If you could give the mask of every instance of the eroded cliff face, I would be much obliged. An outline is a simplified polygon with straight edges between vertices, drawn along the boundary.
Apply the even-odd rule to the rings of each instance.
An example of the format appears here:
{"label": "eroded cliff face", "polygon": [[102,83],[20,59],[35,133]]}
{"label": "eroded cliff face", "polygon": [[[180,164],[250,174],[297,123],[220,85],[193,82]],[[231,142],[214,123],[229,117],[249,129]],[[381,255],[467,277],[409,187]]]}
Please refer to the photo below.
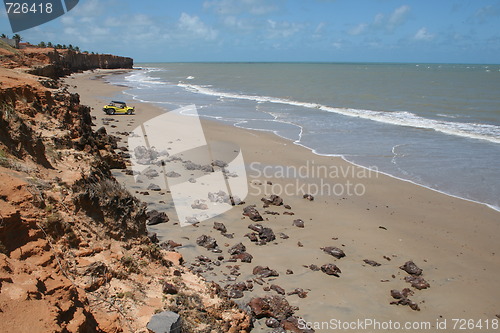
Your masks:
{"label": "eroded cliff face", "polygon": [[53,51],[46,53],[49,63],[44,65],[40,65],[31,70],[30,73],[36,75],[54,78],[70,74],[75,72],[100,68],[103,69],[117,69],[121,68],[126,69],[131,69],[133,66],[133,59],[131,58],[105,54],[85,54],[69,50],[60,51],[54,50]]}
{"label": "eroded cliff face", "polygon": [[[179,253],[163,250],[150,240],[145,227],[147,207],[128,192],[111,176],[110,168],[125,168],[125,163],[116,149],[116,140],[103,129],[94,130],[89,108],[80,104],[79,95],[70,93],[56,81],[39,78],[11,65],[18,59],[20,68],[30,65],[43,66],[46,60],[57,56],[38,54],[33,57],[15,55],[3,59],[12,69],[0,68],[0,332],[146,332],[146,324],[154,313],[165,309],[175,310],[183,317],[190,332],[204,332],[210,329],[226,332],[248,332],[251,326],[251,318],[233,303],[219,296],[219,287],[208,283],[181,266],[182,258]],[[52,65],[63,69],[55,73],[59,76],[70,70],[82,69],[102,63],[104,59],[97,56],[85,58],[69,53],[53,63],[45,63],[45,68]],[[105,66],[118,65],[108,62]]]}

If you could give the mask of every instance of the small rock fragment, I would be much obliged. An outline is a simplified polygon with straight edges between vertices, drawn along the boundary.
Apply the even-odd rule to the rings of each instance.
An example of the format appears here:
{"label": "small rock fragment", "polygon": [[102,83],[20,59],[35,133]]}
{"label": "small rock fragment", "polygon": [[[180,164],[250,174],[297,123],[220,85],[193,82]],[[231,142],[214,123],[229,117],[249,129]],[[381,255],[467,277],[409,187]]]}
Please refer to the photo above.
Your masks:
{"label": "small rock fragment", "polygon": [[329,263],[331,264],[326,264],[322,266],[321,265],[321,270],[328,275],[333,275],[337,277],[339,277],[339,275],[341,272],[341,270],[334,264],[333,264]]}
{"label": "small rock fragment", "polygon": [[345,255],[344,251],[336,247],[330,246],[328,247],[321,248],[324,252],[333,256],[338,259],[345,257]]}

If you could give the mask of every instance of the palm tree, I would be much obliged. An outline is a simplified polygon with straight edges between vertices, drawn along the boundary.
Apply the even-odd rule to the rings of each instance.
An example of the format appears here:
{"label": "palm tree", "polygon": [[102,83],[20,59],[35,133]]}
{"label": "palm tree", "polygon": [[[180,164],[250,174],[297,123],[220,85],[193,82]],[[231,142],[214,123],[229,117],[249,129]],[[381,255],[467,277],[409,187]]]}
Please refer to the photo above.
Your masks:
{"label": "palm tree", "polygon": [[19,34],[15,34],[13,37],[13,39],[18,41],[19,43],[22,39],[22,38]]}
{"label": "palm tree", "polygon": [[0,36],[0,38],[7,38],[6,34],[2,33]]}
{"label": "palm tree", "polygon": [[48,45],[44,44],[46,43],[42,41],[38,44],[39,47],[44,48]]}
{"label": "palm tree", "polygon": [[47,47],[51,48],[52,46],[53,48],[53,44],[49,41],[47,44]]}

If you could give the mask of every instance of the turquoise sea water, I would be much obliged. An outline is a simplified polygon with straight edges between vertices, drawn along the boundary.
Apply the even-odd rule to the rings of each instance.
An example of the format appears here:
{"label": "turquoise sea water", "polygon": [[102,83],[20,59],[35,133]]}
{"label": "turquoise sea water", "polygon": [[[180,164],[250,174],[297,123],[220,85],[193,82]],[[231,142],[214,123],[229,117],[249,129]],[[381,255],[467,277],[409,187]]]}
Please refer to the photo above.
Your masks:
{"label": "turquoise sea water", "polygon": [[487,204],[498,210],[500,205],[500,65],[412,64],[271,63],[156,63],[152,64],[139,64],[143,70],[112,77],[112,83],[127,85],[131,88],[124,93],[132,99],[155,103],[169,110],[194,103],[200,115],[220,120],[240,127],[270,131],[323,155],[341,155],[347,160],[363,166],[376,166],[379,171],[452,195]]}

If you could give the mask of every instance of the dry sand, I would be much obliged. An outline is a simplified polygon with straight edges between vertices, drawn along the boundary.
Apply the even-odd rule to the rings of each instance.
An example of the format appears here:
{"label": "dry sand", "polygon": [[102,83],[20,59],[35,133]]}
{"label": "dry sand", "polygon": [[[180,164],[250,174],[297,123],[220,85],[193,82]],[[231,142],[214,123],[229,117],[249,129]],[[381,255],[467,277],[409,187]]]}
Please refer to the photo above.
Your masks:
{"label": "dry sand", "polygon": [[[255,279],[252,270],[257,265],[268,266],[278,272],[280,276],[266,279],[264,285],[254,284],[254,292],[246,292],[244,297],[235,301],[244,305],[251,297],[277,293],[263,289],[272,284],[280,285],[287,293],[299,287],[308,292],[306,299],[294,295],[286,296],[288,301],[300,309],[295,313],[309,322],[324,322],[332,320],[349,321],[373,319],[379,322],[428,322],[434,327],[446,319],[447,331],[453,331],[454,319],[497,320],[500,313],[500,289],[498,285],[500,269],[500,213],[482,205],[455,198],[403,181],[357,167],[339,158],[318,156],[306,149],[269,133],[239,129],[216,122],[203,120],[203,129],[208,140],[229,142],[241,147],[247,169],[249,192],[244,205],[235,207],[220,216],[201,222],[196,226],[180,227],[168,193],[161,195],[153,191],[148,195],[135,194],[153,209],[167,212],[171,222],[148,227],[150,231],[157,233],[160,241],[173,240],[184,245],[176,249],[184,256],[186,266],[197,265],[196,256],[205,255],[215,262],[220,254],[226,258],[219,265],[201,265],[205,277],[223,286],[230,283]],[[148,120],[166,112],[156,106],[129,100],[121,92],[125,87],[112,86],[100,78],[115,71],[99,71],[73,75],[66,79],[71,91],[79,92],[82,103],[92,107],[96,129],[102,126],[104,118],[110,118],[101,111],[102,105],[113,99],[124,99],[137,110],[135,116],[113,116],[106,127],[110,134],[120,133],[121,145],[126,145],[127,137],[122,135]],[[430,284],[430,289],[418,290],[410,298],[419,304],[421,311],[412,311],[409,306],[393,305],[390,290],[411,287],[404,279],[408,274],[398,267],[412,259],[423,271],[423,276]],[[243,207],[253,203],[265,219],[262,224],[273,229],[277,240],[265,245],[256,245],[243,235],[252,231],[246,227],[253,222],[242,215]],[[316,195],[314,201],[305,200],[300,189],[301,184],[315,184],[338,191],[348,188],[348,183],[362,195]],[[226,262],[230,257],[226,250],[241,241],[253,257],[252,263]],[[214,237],[223,253],[217,254],[196,245],[196,239],[203,234]],[[133,192],[144,192],[143,184],[136,184],[133,177],[117,169],[114,176]],[[291,209],[275,206],[264,208],[261,199],[267,194],[279,194]],[[342,271],[339,278],[303,266],[312,264],[321,266],[328,263],[336,264]],[[307,177],[287,177],[276,172],[291,166],[308,173]],[[319,249],[326,246],[335,246],[345,251],[345,257],[338,260]],[[213,221],[223,222],[234,238],[229,239],[213,228]],[[304,229],[293,226],[292,221],[299,218],[305,222]],[[364,259],[374,260],[382,265],[373,267],[363,263]],[[267,168],[269,178],[259,173],[267,166],[275,166],[274,172]],[[262,320],[256,323],[256,331],[266,329]],[[229,274],[235,265],[239,266],[239,276]],[[356,331],[382,331],[369,326]],[[347,176],[331,174],[335,171],[348,172]],[[266,210],[278,212],[279,215],[264,214]],[[289,238],[281,239],[278,233],[285,233]],[[289,183],[288,190],[288,195],[281,192]],[[284,215],[285,211],[293,212],[294,216]],[[313,171],[324,174],[312,175]]]}

